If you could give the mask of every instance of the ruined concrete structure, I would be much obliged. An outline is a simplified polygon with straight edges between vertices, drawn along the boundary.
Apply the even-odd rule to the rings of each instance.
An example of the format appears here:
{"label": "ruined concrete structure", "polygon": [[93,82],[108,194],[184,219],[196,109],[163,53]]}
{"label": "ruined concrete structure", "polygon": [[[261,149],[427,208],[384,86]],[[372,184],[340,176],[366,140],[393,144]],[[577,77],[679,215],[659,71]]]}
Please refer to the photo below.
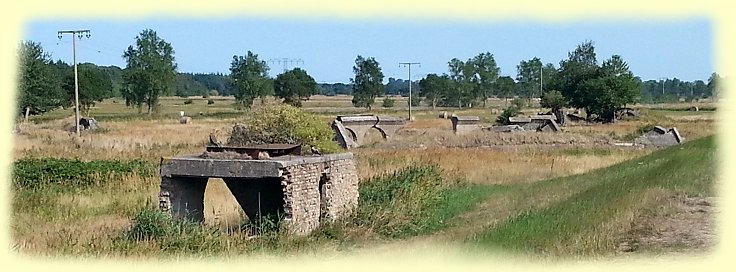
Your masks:
{"label": "ruined concrete structure", "polygon": [[639,137],[634,140],[634,145],[647,146],[654,146],[661,147],[675,145],[680,144],[685,140],[680,134],[676,127],[674,127],[668,130],[660,126],[655,126],[652,130]]}
{"label": "ruined concrete structure", "polygon": [[534,115],[526,117],[509,117],[509,122],[513,125],[517,125],[521,127],[527,131],[560,131],[561,129],[555,115]]}
{"label": "ruined concrete structure", "polygon": [[484,130],[494,132],[523,132],[524,130],[521,126],[515,125],[504,125],[500,126],[496,126],[485,128],[482,129]]}
{"label": "ruined concrete structure", "polygon": [[161,179],[159,199],[160,209],[171,214],[175,218],[186,218],[200,222],[204,221],[204,192],[209,178],[222,178],[251,222],[260,217],[279,216],[283,218],[282,225],[289,233],[300,235],[307,234],[318,227],[321,221],[337,219],[349,213],[358,205],[358,179],[355,169],[355,165],[352,153],[342,153],[319,156],[299,156],[287,155],[274,157],[265,160],[213,159],[192,155],[162,159],[160,171]]}
{"label": "ruined concrete structure", "polygon": [[456,134],[465,134],[470,132],[475,131],[481,130],[480,122],[480,118],[477,116],[452,116],[451,120],[452,124],[453,132]]}
{"label": "ruined concrete structure", "polygon": [[364,144],[364,140],[366,133],[370,130],[374,129],[380,132],[383,139],[388,139],[394,136],[397,130],[401,129],[405,124],[405,120],[402,118],[385,116],[365,115],[352,115],[350,116],[337,116],[336,120],[333,121],[332,126],[336,133],[336,140],[345,148],[354,148]]}

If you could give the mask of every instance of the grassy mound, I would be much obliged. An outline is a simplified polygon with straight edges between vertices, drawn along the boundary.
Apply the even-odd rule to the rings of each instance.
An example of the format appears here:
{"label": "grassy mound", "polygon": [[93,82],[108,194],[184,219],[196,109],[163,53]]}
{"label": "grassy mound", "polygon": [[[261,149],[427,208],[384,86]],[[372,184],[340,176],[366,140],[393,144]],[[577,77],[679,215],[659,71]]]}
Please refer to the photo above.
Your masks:
{"label": "grassy mound", "polygon": [[524,190],[537,197],[555,193],[556,188],[578,190],[569,197],[546,206],[521,212],[503,224],[497,225],[479,236],[475,243],[488,247],[547,255],[590,255],[607,254],[614,251],[617,237],[631,228],[641,214],[662,205],[662,200],[676,195],[693,196],[704,196],[713,195],[714,183],[716,179],[714,138],[711,136],[681,145],[658,151],[646,156],[585,174],[540,182]]}

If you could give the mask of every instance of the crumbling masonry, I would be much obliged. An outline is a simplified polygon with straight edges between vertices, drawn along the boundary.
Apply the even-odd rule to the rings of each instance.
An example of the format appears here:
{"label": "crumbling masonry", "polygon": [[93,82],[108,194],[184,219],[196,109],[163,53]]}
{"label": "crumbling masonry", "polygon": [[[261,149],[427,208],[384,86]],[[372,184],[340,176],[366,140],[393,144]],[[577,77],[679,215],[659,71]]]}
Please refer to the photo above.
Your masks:
{"label": "crumbling masonry", "polygon": [[204,221],[204,192],[209,178],[222,178],[249,219],[282,214],[282,226],[290,233],[300,235],[308,234],[319,226],[320,222],[337,219],[349,213],[358,205],[358,179],[352,153],[343,153],[320,156],[280,156],[265,160],[233,160],[202,158],[194,155],[162,159],[160,168],[161,182],[159,198],[161,210],[169,213],[175,218],[186,218],[200,222]]}

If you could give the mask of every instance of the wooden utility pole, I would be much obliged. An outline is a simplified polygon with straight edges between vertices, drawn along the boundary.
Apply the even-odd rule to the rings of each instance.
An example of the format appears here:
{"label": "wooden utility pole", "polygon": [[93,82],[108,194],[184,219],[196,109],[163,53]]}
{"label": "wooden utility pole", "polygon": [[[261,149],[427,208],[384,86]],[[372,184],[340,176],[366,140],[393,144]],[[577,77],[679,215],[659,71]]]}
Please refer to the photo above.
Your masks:
{"label": "wooden utility pole", "polygon": [[63,31],[58,31],[58,38],[61,39],[63,34],[72,34],[73,46],[73,59],[74,71],[75,93],[75,123],[76,135],[78,136],[80,135],[79,120],[80,119],[79,114],[79,105],[78,82],[77,64],[76,57],[76,40],[75,35],[82,39],[85,35],[88,39],[90,36],[90,30],[67,30]]}
{"label": "wooden utility pole", "polygon": [[409,121],[412,121],[412,115],[411,117],[412,107],[412,92],[411,73],[411,65],[420,65],[420,63],[416,62],[404,62],[399,64],[404,66],[408,66],[408,71],[409,91],[409,100],[408,98],[409,106]]}

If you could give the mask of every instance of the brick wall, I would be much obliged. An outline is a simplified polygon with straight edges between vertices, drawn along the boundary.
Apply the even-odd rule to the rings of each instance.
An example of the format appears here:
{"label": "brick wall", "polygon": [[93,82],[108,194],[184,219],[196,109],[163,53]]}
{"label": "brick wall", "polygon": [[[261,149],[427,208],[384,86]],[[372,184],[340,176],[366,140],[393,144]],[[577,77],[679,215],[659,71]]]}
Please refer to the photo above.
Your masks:
{"label": "brick wall", "polygon": [[317,228],[321,221],[332,220],[339,218],[351,212],[357,204],[358,198],[358,179],[355,170],[355,165],[353,159],[342,159],[331,161],[287,166],[283,169],[282,182],[284,189],[284,210],[286,214],[285,223],[290,232],[297,234],[306,234]]}

